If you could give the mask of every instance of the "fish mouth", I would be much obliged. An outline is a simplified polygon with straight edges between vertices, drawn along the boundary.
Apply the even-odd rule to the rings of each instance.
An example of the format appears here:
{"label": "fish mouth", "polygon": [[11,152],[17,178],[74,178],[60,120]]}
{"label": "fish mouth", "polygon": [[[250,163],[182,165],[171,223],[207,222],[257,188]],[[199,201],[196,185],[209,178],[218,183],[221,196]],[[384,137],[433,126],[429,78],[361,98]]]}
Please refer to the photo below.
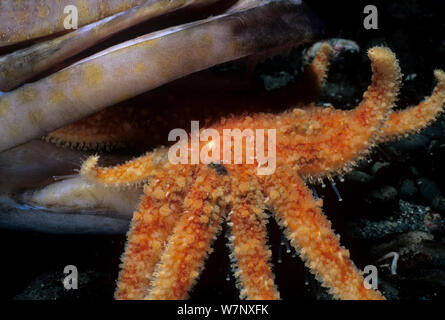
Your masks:
{"label": "fish mouth", "polygon": [[[2,178],[0,182],[0,228],[5,229],[32,231],[57,234],[125,234],[128,228],[132,212],[141,193],[140,189],[116,193],[96,189],[82,181],[76,172],[82,162],[89,154],[88,152],[63,148],[40,140],[33,141],[0,154],[0,174]],[[131,157],[122,155],[104,154],[105,162],[110,165],[120,162]]]}

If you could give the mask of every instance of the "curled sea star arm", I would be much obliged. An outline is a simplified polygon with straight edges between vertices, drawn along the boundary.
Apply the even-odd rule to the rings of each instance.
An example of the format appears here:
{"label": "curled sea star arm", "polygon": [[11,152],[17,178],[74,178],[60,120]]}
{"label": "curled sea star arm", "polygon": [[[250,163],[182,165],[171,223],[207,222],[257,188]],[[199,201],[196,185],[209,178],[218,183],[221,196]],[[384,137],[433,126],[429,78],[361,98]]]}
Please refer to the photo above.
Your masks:
{"label": "curled sea star arm", "polygon": [[192,182],[194,168],[190,166],[172,166],[168,169],[162,171],[162,176],[152,184],[144,188],[144,195],[133,217],[128,235],[128,239],[122,261],[121,270],[115,294],[115,299],[143,299],[150,283],[154,269],[160,258],[166,242],[178,220],[183,213],[183,202],[189,187]]}
{"label": "curled sea star arm", "polygon": [[292,154],[302,155],[298,158],[290,160],[296,164],[301,175],[310,177],[327,174],[337,173],[364,153],[371,147],[388,114],[394,105],[399,89],[401,73],[395,56],[388,48],[374,47],[368,53],[373,71],[372,82],[365,93],[362,101],[356,109],[349,111],[334,110],[333,108],[322,108],[310,107],[306,109],[295,109],[289,117],[289,121],[293,118],[294,123],[290,122],[292,134],[286,134],[283,141],[284,149]]}
{"label": "curled sea star arm", "polygon": [[264,177],[262,184],[268,198],[268,202],[278,221],[285,229],[285,234],[315,276],[325,287],[329,288],[330,292],[335,298],[348,299],[384,299],[380,292],[365,288],[363,278],[358,270],[349,257],[349,252],[340,245],[339,239],[332,230],[330,222],[321,212],[321,200],[315,201],[310,191],[299,177],[290,174],[290,170],[283,168],[279,169],[274,177]]}
{"label": "curled sea star arm", "polygon": [[218,175],[215,170],[207,166],[200,166],[196,175],[196,179],[184,201],[184,213],[179,220],[155,270],[153,280],[145,298],[151,300],[168,300],[185,299],[204,266],[204,260],[211,251],[211,244],[220,228],[221,222],[226,210],[224,201],[228,188],[228,176]]}
{"label": "curled sea star arm", "polygon": [[274,275],[270,264],[271,252],[266,243],[267,239],[266,220],[267,218],[264,211],[264,199],[258,183],[255,179],[249,178],[242,174],[232,177],[232,188],[236,196],[233,202],[233,206],[229,215],[231,228],[230,245],[234,262],[233,267],[238,281],[237,285],[240,290],[240,297],[252,300],[264,300],[279,299],[280,297],[274,282]]}
{"label": "curled sea star arm", "polygon": [[160,171],[167,161],[168,147],[161,147],[150,152],[143,156],[136,158],[125,163],[114,167],[99,167],[98,164],[99,156],[93,156],[87,159],[82,165],[80,172],[81,176],[88,182],[105,186],[121,188],[119,187],[128,187],[134,185],[138,185],[145,182],[151,178],[156,178]]}
{"label": "curled sea star arm", "polygon": [[405,135],[417,132],[429,125],[433,121],[434,121],[443,110],[445,103],[445,73],[441,70],[435,70],[434,74],[437,81],[437,84],[431,96],[427,98],[416,106],[411,107],[407,109],[390,114],[389,118],[382,129],[379,140],[384,141],[393,140]]}
{"label": "curled sea star arm", "polygon": [[318,101],[320,93],[325,82],[333,54],[333,50],[331,46],[327,41],[321,44],[315,56],[310,63],[305,66],[302,76],[297,78],[294,84],[288,85],[282,88],[277,89],[270,92],[259,100],[259,99],[252,98],[255,104],[259,105],[267,103],[269,105],[276,105],[277,101],[286,105],[292,106],[296,104],[301,105]]}
{"label": "curled sea star arm", "polygon": [[321,45],[319,50],[311,63],[306,66],[303,75],[303,84],[307,89],[308,87],[316,92],[312,101],[316,101],[325,82],[330,65],[333,54],[333,50],[331,46],[328,42],[325,42]]}

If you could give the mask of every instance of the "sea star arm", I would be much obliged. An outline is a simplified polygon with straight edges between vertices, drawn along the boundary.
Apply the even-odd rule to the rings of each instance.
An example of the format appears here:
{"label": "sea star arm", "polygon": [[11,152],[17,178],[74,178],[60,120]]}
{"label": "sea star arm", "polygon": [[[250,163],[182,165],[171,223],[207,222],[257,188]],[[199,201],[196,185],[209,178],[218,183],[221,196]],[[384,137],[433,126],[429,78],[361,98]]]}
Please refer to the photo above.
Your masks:
{"label": "sea star arm", "polygon": [[307,85],[308,82],[313,86],[317,93],[317,96],[314,98],[318,98],[318,95],[325,82],[333,54],[333,49],[328,42],[325,42],[321,45],[319,50],[311,63],[305,67],[303,78],[304,83]]}
{"label": "sea star arm", "polygon": [[150,112],[137,107],[133,107],[130,103],[125,102],[102,110],[95,114],[77,121],[71,124],[52,132],[45,136],[45,140],[63,147],[69,147],[84,150],[104,150],[108,151],[115,148],[138,145],[143,135],[146,141],[147,130],[151,121]]}
{"label": "sea star arm", "polygon": [[286,235],[317,279],[326,287],[330,289],[330,293],[336,298],[347,299],[384,299],[380,292],[365,288],[363,278],[349,257],[349,252],[340,245],[339,239],[332,230],[329,220],[323,215],[320,207],[322,201],[316,202],[311,193],[300,178],[289,174],[290,171],[280,167],[275,176],[263,178],[263,188],[269,198],[269,203],[278,221],[285,229]]}
{"label": "sea star arm", "polygon": [[99,156],[93,156],[87,159],[83,164],[80,171],[82,177],[90,183],[114,187],[126,187],[139,184],[145,182],[147,179],[155,177],[159,174],[161,168],[165,163],[168,151],[167,147],[163,147],[150,152],[145,155],[114,167],[107,168],[99,167],[98,164]]}
{"label": "sea star arm", "polygon": [[[343,169],[347,164],[351,163],[370,148],[385,120],[385,116],[389,113],[395,102],[399,89],[401,73],[395,56],[389,49],[381,47],[373,47],[368,53],[373,71],[372,82],[365,93],[362,101],[356,109],[349,111],[336,110],[332,108],[325,108],[311,107],[305,110],[297,109],[293,110],[294,118],[293,123],[289,122],[291,132],[283,137],[283,143],[286,147],[284,152],[291,154],[301,155],[301,157],[294,160],[298,170],[302,175],[311,177],[319,175],[337,173]],[[291,114],[289,120],[293,119]]]}
{"label": "sea star arm", "polygon": [[256,105],[266,105],[273,106],[277,104],[277,100],[281,104],[289,106],[296,105],[294,104],[303,105],[318,100],[322,88],[325,82],[333,54],[333,50],[330,44],[326,42],[321,44],[319,49],[311,62],[304,67],[304,71],[302,75],[296,79],[295,83],[286,86],[267,93],[267,95],[263,96],[259,99],[255,97],[252,99]]}
{"label": "sea star arm", "polygon": [[428,126],[431,122],[435,120],[442,111],[445,104],[445,73],[441,70],[435,70],[434,74],[437,81],[437,84],[432,94],[418,105],[404,110],[392,113],[382,129],[382,133],[380,135],[379,140],[384,141],[393,140],[405,135],[415,133]]}
{"label": "sea star arm", "polygon": [[128,240],[122,260],[121,270],[115,294],[115,299],[143,299],[149,286],[154,269],[160,258],[166,242],[178,220],[183,213],[182,206],[187,191],[193,179],[193,168],[189,166],[172,166],[168,169],[162,171],[162,175],[152,184],[144,188],[144,195],[138,208],[134,214],[128,234]]}
{"label": "sea star arm", "polygon": [[239,281],[237,285],[240,289],[240,297],[252,300],[264,300],[279,299],[280,297],[274,282],[274,275],[270,266],[271,252],[266,243],[267,238],[266,221],[266,217],[264,211],[264,199],[256,179],[249,179],[238,175],[232,178],[232,188],[237,196],[235,197],[233,206],[229,216],[232,235],[229,239],[234,261],[235,275]]}
{"label": "sea star arm", "polygon": [[156,268],[151,286],[145,298],[151,300],[168,300],[185,299],[204,266],[204,260],[211,251],[211,244],[220,228],[221,219],[225,212],[224,196],[227,195],[228,177],[218,175],[212,168],[202,165],[198,170],[196,180],[184,202],[184,213],[177,224]]}

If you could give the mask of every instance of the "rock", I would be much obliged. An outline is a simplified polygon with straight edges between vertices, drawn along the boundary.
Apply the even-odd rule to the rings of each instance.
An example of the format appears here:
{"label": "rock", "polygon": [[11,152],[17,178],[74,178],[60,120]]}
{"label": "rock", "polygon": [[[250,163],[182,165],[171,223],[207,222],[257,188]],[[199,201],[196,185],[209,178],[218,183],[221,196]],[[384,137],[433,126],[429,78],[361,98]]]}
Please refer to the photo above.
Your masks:
{"label": "rock", "polygon": [[388,162],[376,162],[373,166],[371,170],[373,176],[380,175],[389,168],[391,164]]}
{"label": "rock", "polygon": [[431,204],[436,197],[440,196],[440,190],[436,183],[429,179],[424,177],[417,179],[417,183],[419,190],[420,195]]}
{"label": "rock", "polygon": [[384,241],[372,247],[370,251],[372,258],[376,261],[389,252],[395,252],[399,255],[398,262],[397,273],[401,273],[414,270],[422,264],[425,267],[441,268],[445,266],[445,244],[435,240],[433,235],[428,232],[416,231],[412,231],[387,237]]}
{"label": "rock", "polygon": [[399,199],[399,211],[382,220],[376,221],[365,219],[356,220],[350,224],[351,236],[363,239],[375,239],[382,238],[391,234],[412,231],[428,231],[428,229],[425,225],[425,215],[430,212],[430,208],[419,205],[415,205]]}
{"label": "rock", "polygon": [[404,196],[411,197],[417,193],[417,188],[414,182],[415,181],[413,181],[409,179],[405,179],[402,183],[401,187],[400,188],[400,194]]}
{"label": "rock", "polygon": [[443,196],[439,195],[434,198],[432,202],[432,208],[437,211],[443,213],[445,213],[445,199]]}
{"label": "rock", "polygon": [[371,182],[374,179],[370,175],[362,171],[356,170],[355,170],[348,172],[345,176],[345,180],[352,182],[363,184],[367,184]]}
{"label": "rock", "polygon": [[395,200],[398,194],[397,189],[391,186],[387,185],[380,188],[371,192],[369,195],[370,200],[375,201],[382,203],[386,203]]}
{"label": "rock", "polygon": [[412,231],[396,235],[389,240],[375,246],[371,250],[371,256],[376,260],[380,258],[389,252],[396,252],[402,257],[411,254],[416,254],[422,246],[422,242],[426,240],[433,240],[434,238],[430,233],[421,231]]}
{"label": "rock", "polygon": [[391,142],[387,145],[394,147],[399,150],[401,151],[410,152],[418,152],[423,150],[427,150],[428,147],[430,142],[430,138],[424,135],[420,134],[416,134],[416,135],[409,136],[406,138],[401,139],[397,141]]}
{"label": "rock", "polygon": [[391,284],[391,282],[386,280],[381,277],[379,277],[379,289],[385,297],[386,299],[391,300],[400,300],[399,295],[399,291],[396,287]]}
{"label": "rock", "polygon": [[334,106],[350,107],[354,107],[354,97],[358,95],[358,90],[354,87],[352,83],[345,83],[327,82],[324,87],[320,96],[320,101],[327,101],[331,102]]}
{"label": "rock", "polygon": [[409,171],[414,177],[418,177],[420,173],[419,174],[419,170],[416,167],[412,166],[409,167]]}
{"label": "rock", "polygon": [[101,300],[109,298],[112,293],[113,288],[110,288],[103,284],[109,283],[107,276],[94,271],[88,270],[84,272],[79,271],[78,278],[78,289],[66,290],[63,284],[63,280],[67,275],[59,271],[54,271],[46,272],[35,278],[21,293],[14,297],[14,300],[97,300]]}
{"label": "rock", "polygon": [[425,225],[428,230],[432,232],[441,232],[445,231],[445,225],[444,221],[440,215],[440,214],[431,212],[426,214],[424,219]]}
{"label": "rock", "polygon": [[389,269],[386,265],[379,264],[379,282],[387,297],[405,299],[419,299],[420,296],[425,299],[433,299],[439,294],[443,295],[445,292],[445,273],[443,270],[445,266],[445,244],[435,240],[432,234],[428,232],[423,232],[415,231],[390,236],[385,238],[383,242],[372,247],[370,251],[371,255],[375,261],[390,252],[394,252],[398,254],[396,274],[390,274]]}

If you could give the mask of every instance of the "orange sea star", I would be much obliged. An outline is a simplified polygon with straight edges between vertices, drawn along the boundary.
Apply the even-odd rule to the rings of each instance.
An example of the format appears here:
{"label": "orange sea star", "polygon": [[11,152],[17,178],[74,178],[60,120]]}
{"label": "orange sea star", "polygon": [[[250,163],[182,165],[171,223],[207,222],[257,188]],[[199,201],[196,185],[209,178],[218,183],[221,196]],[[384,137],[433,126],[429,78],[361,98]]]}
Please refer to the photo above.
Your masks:
{"label": "orange sea star", "polygon": [[[222,134],[223,129],[277,129],[276,153],[277,157],[277,169],[273,175],[260,176],[256,174],[257,164],[173,165],[167,159],[168,148],[163,147],[119,166],[108,168],[97,167],[98,157],[92,157],[83,164],[81,174],[88,181],[112,187],[122,187],[145,183],[144,194],[132,220],[115,297],[119,299],[184,299],[204,267],[204,260],[211,251],[211,244],[219,229],[223,219],[228,219],[232,234],[230,240],[237,269],[236,276],[241,289],[241,297],[252,299],[279,299],[270,262],[271,253],[266,243],[265,209],[269,209],[283,228],[287,237],[311,271],[336,299],[385,299],[379,291],[364,288],[362,275],[350,259],[348,251],[342,247],[329,222],[322,212],[322,200],[316,201],[304,181],[344,173],[377,142],[386,141],[421,129],[437,117],[445,102],[445,73],[439,70],[434,73],[438,83],[432,95],[416,107],[390,114],[398,93],[401,76],[395,55],[388,48],[376,47],[369,50],[373,73],[372,82],[358,107],[350,111],[343,111],[332,108],[321,108],[310,105],[303,108],[293,108],[279,114],[259,113],[222,119],[211,126]],[[332,49],[324,44],[314,61],[308,68],[320,84],[324,79]]]}

